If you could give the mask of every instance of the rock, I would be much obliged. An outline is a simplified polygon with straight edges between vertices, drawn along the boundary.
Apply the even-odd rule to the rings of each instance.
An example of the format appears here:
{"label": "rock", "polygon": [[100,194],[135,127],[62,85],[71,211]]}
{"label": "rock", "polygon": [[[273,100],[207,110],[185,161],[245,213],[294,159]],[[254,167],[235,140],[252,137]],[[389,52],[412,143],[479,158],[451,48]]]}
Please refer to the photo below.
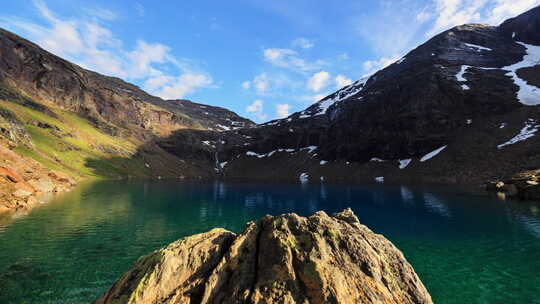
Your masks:
{"label": "rock", "polygon": [[54,191],[54,183],[48,178],[44,177],[37,180],[30,180],[29,182],[36,190],[37,191],[45,193]]}
{"label": "rock", "polygon": [[39,200],[34,196],[29,196],[27,199],[27,205],[30,206],[34,206],[38,204],[39,202]]}
{"label": "rock", "polygon": [[490,182],[485,183],[485,190],[488,191],[498,191],[499,188],[497,186],[499,182],[492,181],[488,181]]}
{"label": "rock", "polygon": [[527,186],[519,188],[517,195],[522,199],[529,199],[536,200],[540,199],[540,185],[528,185],[527,183]]}
{"label": "rock", "polygon": [[277,216],[266,216],[256,223],[249,223],[243,233],[238,235],[222,229],[215,229],[205,233],[187,237],[139,259],[132,268],[117,281],[106,294],[94,303],[112,303],[263,303],[432,303],[431,297],[411,266],[397,248],[383,236],[376,234],[360,223],[351,210],[347,210],[329,217],[324,211],[307,218],[292,214]]}
{"label": "rock", "polygon": [[5,167],[0,167],[0,176],[4,176],[6,178],[10,181],[14,183],[20,182],[24,180],[13,170]]}
{"label": "rock", "polygon": [[506,184],[500,189],[503,191],[507,194],[511,196],[516,195],[518,193],[518,189],[517,189],[516,185],[512,184]]}
{"label": "rock", "polygon": [[77,183],[68,175],[64,173],[57,171],[52,171],[47,175],[50,177],[54,179],[59,182],[66,183],[73,186],[74,185]]}
{"label": "rock", "polygon": [[22,181],[24,182],[19,182],[14,184],[15,189],[26,190],[24,191],[33,192],[36,190],[26,182]]}
{"label": "rock", "polygon": [[0,206],[0,214],[7,213],[11,211],[13,210],[5,206],[1,205]]}
{"label": "rock", "polygon": [[136,303],[158,303],[168,298],[168,303],[189,303],[192,298],[200,296],[204,289],[205,279],[218,264],[235,237],[234,233],[219,229],[214,229],[208,232],[185,238],[175,242],[164,248],[139,259],[131,270],[116,283],[103,298],[96,303],[128,303],[127,299]]}
{"label": "rock", "polygon": [[20,189],[18,190],[17,190],[12,194],[16,197],[21,198],[25,198],[30,196],[31,194],[32,196],[32,192]]}

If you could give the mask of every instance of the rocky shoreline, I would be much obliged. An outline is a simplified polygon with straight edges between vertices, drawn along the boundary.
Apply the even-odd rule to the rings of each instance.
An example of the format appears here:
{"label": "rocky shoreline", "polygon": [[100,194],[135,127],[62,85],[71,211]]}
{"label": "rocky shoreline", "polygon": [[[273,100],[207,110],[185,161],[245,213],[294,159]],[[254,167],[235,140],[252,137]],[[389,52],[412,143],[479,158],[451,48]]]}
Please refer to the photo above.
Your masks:
{"label": "rocky shoreline", "polygon": [[536,200],[540,199],[540,170],[534,170],[522,173],[511,178],[491,181],[485,184],[485,187],[487,191],[494,193],[503,198],[516,198],[526,200]]}
{"label": "rocky shoreline", "polygon": [[217,229],[184,238],[139,259],[132,268],[113,285],[95,304],[148,303],[350,303],[432,303],[431,297],[412,267],[399,250],[389,241],[381,235],[376,234],[362,224],[349,208],[342,212],[329,216],[321,210],[308,218],[292,214],[273,216],[267,215],[257,222],[249,222],[241,235],[222,229]]}
{"label": "rocky shoreline", "polygon": [[13,213],[26,212],[39,205],[45,202],[45,197],[51,194],[65,192],[70,190],[76,185],[76,181],[71,177],[64,173],[50,170],[31,158],[22,156],[12,151],[8,145],[2,143],[0,146],[0,215],[4,214]]}

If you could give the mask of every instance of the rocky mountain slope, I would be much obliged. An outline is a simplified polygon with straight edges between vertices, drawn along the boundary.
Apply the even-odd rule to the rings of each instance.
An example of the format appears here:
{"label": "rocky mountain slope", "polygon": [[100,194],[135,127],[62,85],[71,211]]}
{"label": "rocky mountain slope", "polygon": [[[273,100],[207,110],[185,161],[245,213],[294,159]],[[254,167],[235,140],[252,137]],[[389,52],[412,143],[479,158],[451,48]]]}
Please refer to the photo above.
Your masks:
{"label": "rocky mountain slope", "polygon": [[95,303],[298,303],[432,303],[430,295],[402,253],[381,235],[376,234],[360,223],[352,210],[348,209],[331,217],[320,211],[307,219],[292,213],[274,217],[268,215],[256,223],[248,223],[244,232],[238,235],[223,229],[216,229],[179,240],[142,258]]}
{"label": "rocky mountain slope", "polygon": [[[204,105],[185,100],[165,100],[149,95],[138,87],[118,79],[86,70],[49,53],[38,46],[10,32],[0,29],[0,146],[10,148],[13,153],[22,159],[35,160],[34,169],[39,165],[42,169],[32,171],[43,174],[34,178],[49,179],[48,169],[60,174],[67,174],[76,180],[92,177],[119,178],[131,177],[146,178],[213,178],[213,167],[186,159],[180,159],[170,154],[155,143],[156,139],[170,135],[175,131],[181,129],[222,131],[254,126],[253,122],[223,108]],[[0,191],[0,210],[27,208],[23,201],[13,197],[16,189],[12,187],[3,187]],[[9,171],[20,171],[17,164],[10,164]],[[0,182],[9,183],[9,176],[3,175]]]}
{"label": "rocky mountain slope", "polygon": [[[64,110],[76,113],[90,120],[109,134],[124,133],[145,136],[149,132],[159,135],[165,135],[174,130],[182,128],[203,129],[219,129],[218,124],[231,128],[235,127],[234,123],[242,123],[246,125],[254,125],[249,120],[240,118],[235,114],[222,108],[210,107],[206,110],[213,115],[193,115],[201,105],[186,101],[166,101],[145,92],[138,87],[117,78],[105,76],[82,68],[49,53],[38,46],[22,38],[4,30],[0,30],[0,78],[3,84],[37,101],[57,106]],[[228,116],[221,119],[220,115]]]}
{"label": "rocky mountain slope", "polygon": [[[539,168],[540,138],[536,136],[540,120],[539,112],[540,94],[540,6],[496,26],[474,24],[457,26],[434,37],[389,66],[330,95],[301,112],[251,128],[219,134],[198,133],[199,142],[210,142],[215,149],[207,149],[207,159],[215,159],[216,171],[230,178],[248,178],[298,180],[301,175],[312,180],[335,180],[415,182],[422,181],[453,183],[479,183],[487,180],[511,176]],[[180,130],[164,141],[166,147],[186,137],[186,132]],[[168,151],[183,157],[190,150],[185,148]]]}

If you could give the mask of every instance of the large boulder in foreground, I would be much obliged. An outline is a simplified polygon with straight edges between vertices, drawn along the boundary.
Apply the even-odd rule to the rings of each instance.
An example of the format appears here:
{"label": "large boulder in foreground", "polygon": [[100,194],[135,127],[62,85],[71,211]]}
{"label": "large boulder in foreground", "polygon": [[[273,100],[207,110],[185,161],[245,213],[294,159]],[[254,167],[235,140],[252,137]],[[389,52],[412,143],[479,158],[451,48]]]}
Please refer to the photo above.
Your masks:
{"label": "large boulder in foreground", "polygon": [[238,235],[222,229],[216,229],[179,240],[142,258],[95,303],[242,303],[432,303],[431,297],[411,266],[400,251],[391,242],[362,225],[351,209],[329,216],[322,211],[307,218],[292,214],[264,217],[258,223],[250,222],[243,233]]}

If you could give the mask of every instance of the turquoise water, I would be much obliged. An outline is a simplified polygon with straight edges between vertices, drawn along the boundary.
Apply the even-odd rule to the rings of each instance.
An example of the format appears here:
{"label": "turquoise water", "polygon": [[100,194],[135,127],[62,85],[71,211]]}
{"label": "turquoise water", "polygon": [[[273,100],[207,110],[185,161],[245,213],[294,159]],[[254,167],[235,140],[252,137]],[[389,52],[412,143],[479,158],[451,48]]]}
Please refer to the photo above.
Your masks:
{"label": "turquoise water", "polygon": [[103,293],[138,257],[181,237],[205,231],[217,226],[240,232],[246,222],[268,214],[294,212],[307,216],[320,209],[332,213],[351,206],[362,222],[378,233],[382,233],[399,247],[412,264],[432,295],[435,303],[540,303],[540,203],[507,202],[479,195],[468,194],[457,190],[379,185],[368,186],[320,185],[225,184],[217,182],[204,184],[161,182],[119,182],[88,183],[46,205],[33,210],[30,214],[0,226],[0,303],[89,303]]}

